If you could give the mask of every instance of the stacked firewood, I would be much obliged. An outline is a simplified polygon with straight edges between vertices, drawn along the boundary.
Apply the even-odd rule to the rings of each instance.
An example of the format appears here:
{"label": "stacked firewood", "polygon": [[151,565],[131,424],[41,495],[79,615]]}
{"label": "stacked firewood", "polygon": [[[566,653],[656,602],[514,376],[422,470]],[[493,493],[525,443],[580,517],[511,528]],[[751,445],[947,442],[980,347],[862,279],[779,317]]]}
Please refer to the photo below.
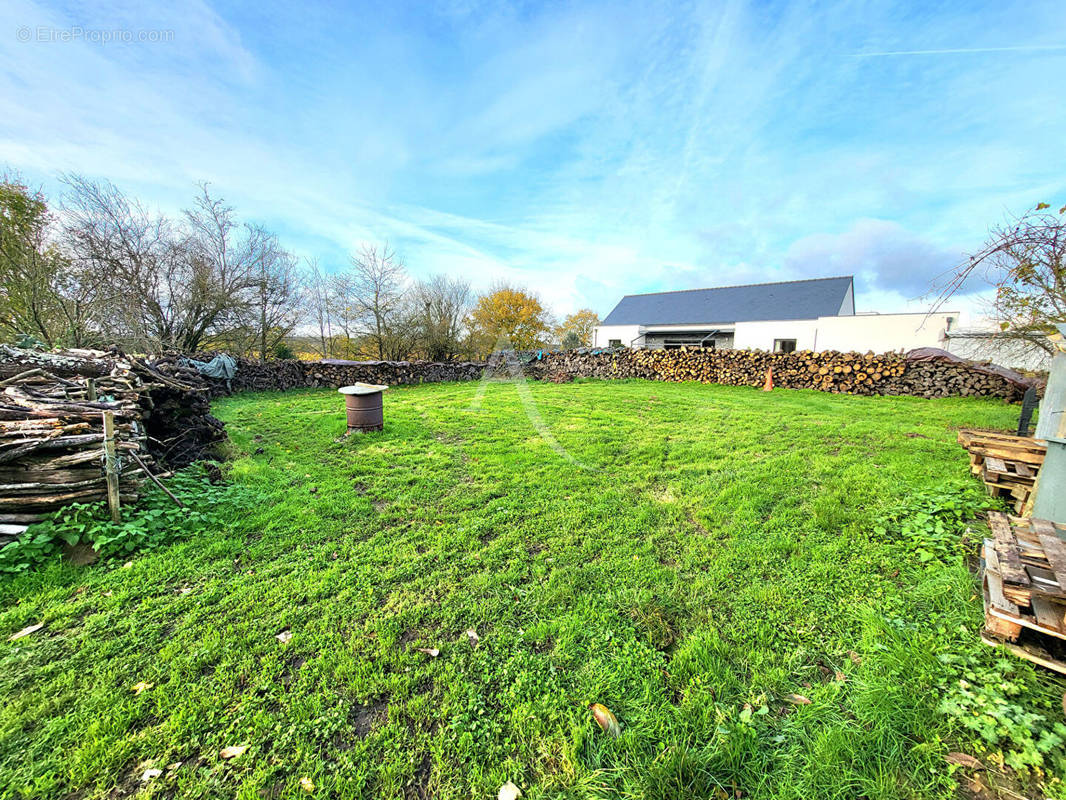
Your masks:
{"label": "stacked firewood", "polygon": [[[120,497],[132,501],[144,476],[144,468],[155,466],[148,445],[141,404],[148,388],[136,373],[116,362],[107,370],[104,364],[93,363],[87,374],[76,374],[77,356],[67,355],[50,364],[46,358],[27,358],[21,353],[3,361],[0,402],[0,525],[25,524],[69,503],[103,499],[106,495],[106,479],[103,467],[103,412],[108,411],[114,415],[120,474]],[[34,362],[43,364],[11,373],[20,360],[22,367]],[[51,372],[44,365],[52,366],[66,377]]]}
{"label": "stacked firewood", "polygon": [[525,360],[527,374],[540,378],[562,371],[576,377],[619,378],[641,378],[666,381],[693,381],[734,385],[763,385],[770,370],[774,386],[866,395],[909,395],[929,398],[951,396],[995,396],[1018,400],[1028,386],[1019,378],[1014,380],[980,365],[948,360],[914,360],[897,353],[812,352],[772,353],[755,350],[720,350],[683,347],[675,350],[629,349],[586,349],[556,352],[540,352]]}
{"label": "stacked firewood", "polygon": [[99,500],[106,496],[106,479],[103,468],[103,412],[110,411],[114,416],[120,475],[120,497],[133,501],[147,469],[154,471],[190,464],[225,435],[222,423],[210,415],[210,386],[177,355],[148,361],[113,352],[76,350],[48,354],[0,345],[0,480],[0,524],[27,523],[69,503]]}
{"label": "stacked firewood", "polygon": [[150,450],[167,466],[177,468],[186,466],[210,453],[214,445],[226,438],[224,424],[211,414],[210,402],[212,398],[228,394],[229,390],[224,381],[207,380],[184,356],[170,354],[149,360],[130,358],[131,368],[150,383],[148,394],[143,399],[142,406]]}
{"label": "stacked firewood", "polygon": [[486,364],[475,362],[382,361],[360,361],[323,360],[312,362],[291,362],[298,364],[304,372],[306,385],[336,387],[362,382],[386,385],[399,385],[454,381],[478,380],[481,376]]}

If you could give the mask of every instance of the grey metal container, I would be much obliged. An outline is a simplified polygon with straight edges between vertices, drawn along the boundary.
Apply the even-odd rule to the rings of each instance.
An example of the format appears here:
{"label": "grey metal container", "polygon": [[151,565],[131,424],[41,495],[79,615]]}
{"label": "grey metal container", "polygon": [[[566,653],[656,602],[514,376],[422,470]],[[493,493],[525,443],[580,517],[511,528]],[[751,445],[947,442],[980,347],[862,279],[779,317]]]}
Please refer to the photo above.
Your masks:
{"label": "grey metal container", "polygon": [[1055,523],[1066,524],[1066,439],[1051,437],[1047,439],[1048,447],[1044,462],[1040,467],[1037,490],[1032,509],[1032,517],[1036,519],[1044,519]]}
{"label": "grey metal container", "polygon": [[[1041,401],[1035,434],[1035,438],[1046,439],[1058,436],[1062,419],[1062,410],[1066,408],[1066,352],[1059,350],[1052,359],[1048,382]],[[1066,336],[1066,325],[1056,325],[1060,333]]]}

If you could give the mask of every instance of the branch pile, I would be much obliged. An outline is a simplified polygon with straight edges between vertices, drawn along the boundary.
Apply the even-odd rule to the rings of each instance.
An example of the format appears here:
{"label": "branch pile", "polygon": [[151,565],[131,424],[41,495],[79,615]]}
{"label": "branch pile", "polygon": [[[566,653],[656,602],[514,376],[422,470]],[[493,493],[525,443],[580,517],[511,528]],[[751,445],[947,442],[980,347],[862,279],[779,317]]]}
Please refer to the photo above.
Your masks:
{"label": "branch pile", "polygon": [[133,502],[146,475],[134,456],[155,473],[165,466],[182,466],[199,457],[205,446],[224,437],[221,423],[210,416],[207,389],[181,380],[188,376],[175,360],[151,363],[110,352],[78,350],[59,353],[35,352],[0,346],[0,524],[26,524],[69,503],[106,499],[106,479],[103,469],[103,411],[114,412],[120,468],[120,499]]}
{"label": "branch pile", "polygon": [[[137,374],[108,358],[93,358],[86,361],[78,354],[57,355],[19,352],[5,347],[0,353],[0,385],[4,394],[0,398],[0,524],[23,524],[36,521],[46,513],[70,503],[99,500],[106,497],[106,480],[102,466],[103,432],[102,411],[113,411],[121,468],[120,497],[132,501],[144,476],[141,467],[123,454],[137,453],[146,464],[152,465],[140,405],[145,386]],[[96,400],[90,400],[89,380],[95,384]]]}

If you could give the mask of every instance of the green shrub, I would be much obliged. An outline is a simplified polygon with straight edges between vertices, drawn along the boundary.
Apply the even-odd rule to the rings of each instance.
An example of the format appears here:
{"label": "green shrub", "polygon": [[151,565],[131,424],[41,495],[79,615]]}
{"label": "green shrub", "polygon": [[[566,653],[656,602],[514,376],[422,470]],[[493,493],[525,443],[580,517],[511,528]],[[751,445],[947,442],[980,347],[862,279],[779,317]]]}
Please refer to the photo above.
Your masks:
{"label": "green shrub", "polygon": [[154,485],[147,489],[137,505],[124,509],[124,520],[118,523],[112,522],[105,503],[71,504],[41,523],[32,525],[19,539],[0,549],[0,573],[16,573],[28,571],[60,556],[63,545],[88,544],[103,557],[126,555],[137,551],[155,548],[174,540],[217,528],[221,509],[238,503],[237,488],[226,484],[212,484],[202,465],[195,465],[176,474],[168,480],[168,488],[187,505],[181,508]]}
{"label": "green shrub", "polygon": [[932,490],[914,494],[875,521],[874,532],[882,537],[903,542],[924,562],[933,560],[948,561],[962,552],[963,544],[961,535],[970,521],[983,511],[1000,508],[1001,502],[988,496],[979,484],[970,482],[963,484],[951,484]]}

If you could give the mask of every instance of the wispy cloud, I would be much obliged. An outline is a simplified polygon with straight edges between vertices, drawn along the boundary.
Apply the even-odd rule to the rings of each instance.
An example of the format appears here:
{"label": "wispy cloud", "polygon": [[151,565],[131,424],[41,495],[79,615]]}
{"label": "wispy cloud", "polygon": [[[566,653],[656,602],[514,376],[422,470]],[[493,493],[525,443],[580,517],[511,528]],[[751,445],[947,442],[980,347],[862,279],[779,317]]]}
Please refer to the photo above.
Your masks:
{"label": "wispy cloud", "polygon": [[528,284],[563,312],[587,303],[603,314],[627,292],[856,271],[862,306],[906,304],[949,257],[979,245],[988,227],[1010,212],[1066,193],[1066,155],[1059,143],[1066,116],[1055,77],[1066,67],[1066,19],[1054,0],[969,8],[889,4],[712,2],[667,6],[642,0],[612,4],[588,0],[550,7],[472,2],[404,5],[261,4],[252,11],[198,1],[82,6],[15,0],[0,7],[0,31],[23,25],[173,29],[170,44],[26,43],[0,33],[0,160],[55,188],[54,174],[68,169],[108,177],[167,211],[188,201],[195,179],[208,179],[242,211],[277,228],[291,246],[337,269],[360,241],[387,238],[405,253],[413,272],[459,272],[482,286],[499,277]]}

